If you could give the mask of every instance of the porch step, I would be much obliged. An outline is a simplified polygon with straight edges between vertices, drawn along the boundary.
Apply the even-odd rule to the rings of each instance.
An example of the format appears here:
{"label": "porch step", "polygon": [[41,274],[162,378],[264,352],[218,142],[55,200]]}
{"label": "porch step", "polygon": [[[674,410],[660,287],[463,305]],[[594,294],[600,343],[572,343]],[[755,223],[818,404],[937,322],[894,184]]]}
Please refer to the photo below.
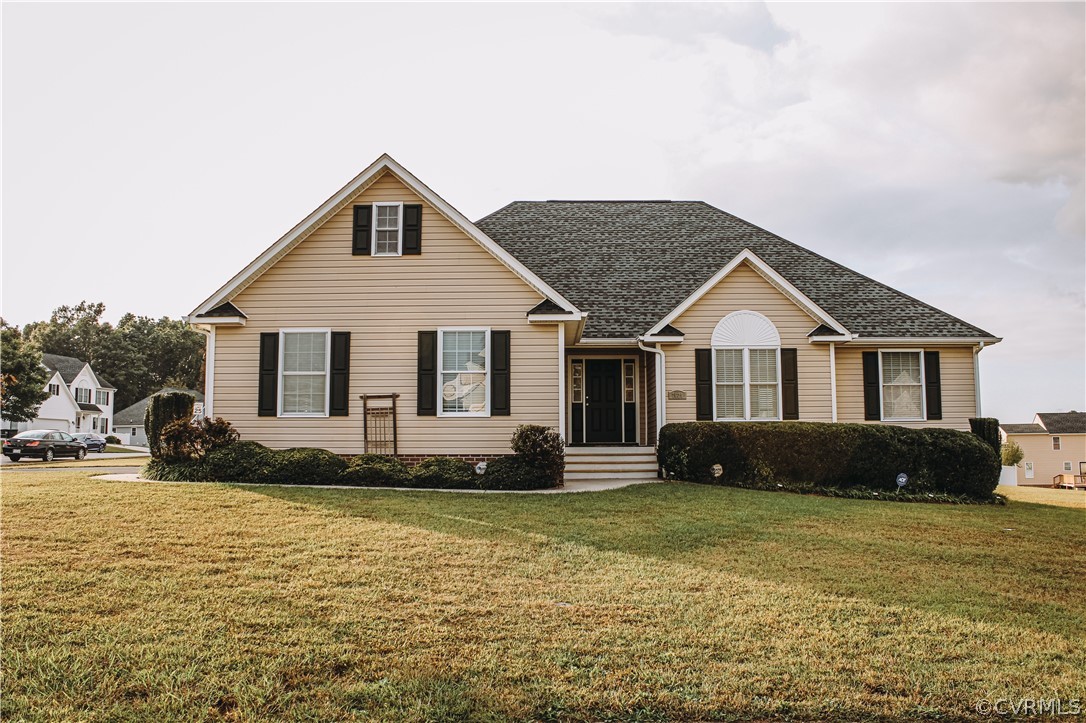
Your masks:
{"label": "porch step", "polygon": [[654,479],[657,475],[657,459],[653,447],[611,446],[598,446],[596,447],[570,447],[566,449],[566,464],[565,479],[573,481],[580,480],[628,479]]}

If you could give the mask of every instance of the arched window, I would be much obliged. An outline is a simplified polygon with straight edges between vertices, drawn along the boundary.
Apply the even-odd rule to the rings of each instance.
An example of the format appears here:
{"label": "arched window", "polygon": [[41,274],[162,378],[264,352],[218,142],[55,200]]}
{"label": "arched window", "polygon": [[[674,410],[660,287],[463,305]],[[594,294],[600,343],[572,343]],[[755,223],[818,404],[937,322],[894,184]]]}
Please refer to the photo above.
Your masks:
{"label": "arched window", "polygon": [[781,419],[780,336],[772,322],[764,316],[754,311],[743,310],[731,313],[718,323],[712,335],[714,394],[714,418],[719,421],[758,420],[777,420]]}

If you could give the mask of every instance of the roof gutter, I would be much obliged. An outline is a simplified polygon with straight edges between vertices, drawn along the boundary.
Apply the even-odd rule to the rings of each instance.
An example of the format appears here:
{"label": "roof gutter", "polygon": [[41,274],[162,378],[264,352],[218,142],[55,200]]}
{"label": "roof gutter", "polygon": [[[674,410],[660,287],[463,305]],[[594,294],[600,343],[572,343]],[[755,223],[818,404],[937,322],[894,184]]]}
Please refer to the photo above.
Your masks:
{"label": "roof gutter", "polygon": [[637,348],[655,355],[656,399],[656,423],[657,439],[659,439],[659,432],[666,422],[666,373],[664,351],[657,346],[653,347],[645,346],[644,337],[637,337]]}

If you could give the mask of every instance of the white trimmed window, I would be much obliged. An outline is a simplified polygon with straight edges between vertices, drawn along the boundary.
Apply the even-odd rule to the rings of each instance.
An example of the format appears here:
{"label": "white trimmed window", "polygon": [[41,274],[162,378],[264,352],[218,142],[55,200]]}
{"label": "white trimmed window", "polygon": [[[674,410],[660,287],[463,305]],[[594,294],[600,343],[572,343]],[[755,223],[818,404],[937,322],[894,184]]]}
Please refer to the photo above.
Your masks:
{"label": "white trimmed window", "polygon": [[762,315],[752,311],[739,311],[730,314],[719,322],[712,336],[714,393],[714,417],[717,421],[776,420],[781,419],[780,370],[780,336],[772,322]]}
{"label": "white trimmed window", "polygon": [[96,399],[95,403],[99,405],[109,405],[109,395],[108,391],[104,391],[98,390],[95,395]]}
{"label": "white trimmed window", "polygon": [[924,405],[924,388],[922,352],[918,350],[905,350],[901,351],[880,351],[880,370],[882,401],[882,419],[890,421],[920,421],[925,418]]}
{"label": "white trimmed window", "polygon": [[402,203],[379,203],[374,205],[373,242],[373,255],[402,255]]}
{"label": "white trimmed window", "polygon": [[91,401],[91,391],[89,388],[81,387],[77,387],[75,391],[75,396],[77,403],[82,403],[89,404]]}
{"label": "white trimmed window", "polygon": [[329,330],[309,329],[285,330],[280,332],[280,402],[279,411],[281,416],[328,416],[328,402],[330,346],[330,334]]}
{"label": "white trimmed window", "polygon": [[1068,461],[1063,462],[1063,472],[1068,473],[1073,472],[1073,467],[1072,462]]}
{"label": "white trimmed window", "polygon": [[1061,438],[1058,436],[1052,436],[1052,451],[1061,451]]}
{"label": "white trimmed window", "polygon": [[53,396],[59,396],[60,392],[60,385],[58,384],[52,383],[48,385],[49,394]]}
{"label": "white trimmed window", "polygon": [[490,329],[438,329],[438,346],[440,399],[439,416],[489,416],[489,367]]}

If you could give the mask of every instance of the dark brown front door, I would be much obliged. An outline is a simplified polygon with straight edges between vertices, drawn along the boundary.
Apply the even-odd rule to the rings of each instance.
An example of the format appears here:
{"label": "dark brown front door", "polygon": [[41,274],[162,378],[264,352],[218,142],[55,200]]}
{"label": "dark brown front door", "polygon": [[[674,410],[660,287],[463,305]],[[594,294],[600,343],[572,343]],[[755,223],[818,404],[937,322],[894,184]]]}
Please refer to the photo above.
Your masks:
{"label": "dark brown front door", "polygon": [[585,363],[586,392],[585,399],[585,444],[617,444],[622,442],[622,424],[623,402],[621,384],[622,360],[596,359],[587,359]]}

